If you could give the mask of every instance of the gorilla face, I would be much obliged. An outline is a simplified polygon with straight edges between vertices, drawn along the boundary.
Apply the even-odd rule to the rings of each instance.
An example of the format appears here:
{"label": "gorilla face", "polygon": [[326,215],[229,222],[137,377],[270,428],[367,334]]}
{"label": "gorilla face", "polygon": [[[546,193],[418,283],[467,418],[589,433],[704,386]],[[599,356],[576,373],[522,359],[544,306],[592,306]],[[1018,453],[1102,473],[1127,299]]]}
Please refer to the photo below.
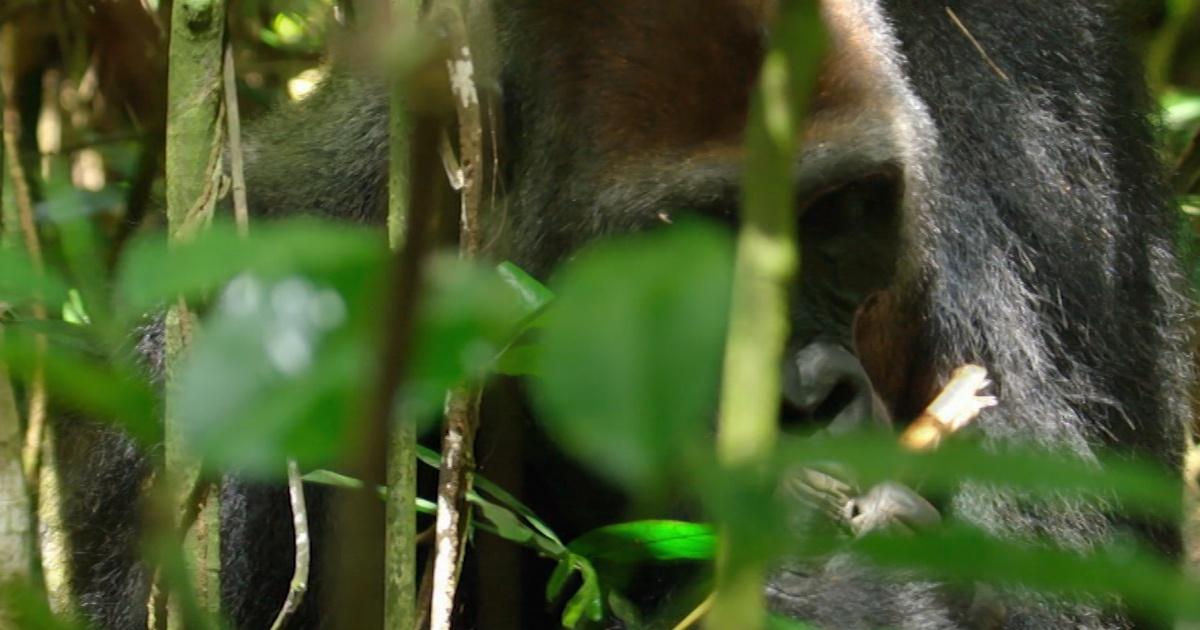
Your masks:
{"label": "gorilla face", "polygon": [[[803,261],[790,304],[791,333],[782,370],[781,422],[788,431],[843,430],[910,420],[954,367],[970,362],[987,366],[1001,403],[976,422],[988,445],[1031,444],[1058,449],[1090,461],[1100,448],[1151,457],[1167,471],[1180,470],[1188,360],[1172,242],[1175,220],[1162,185],[1137,62],[1124,48],[1121,24],[1104,2],[1027,0],[820,0],[829,43],[792,168]],[[543,278],[580,247],[606,235],[647,229],[686,212],[737,225],[746,115],[777,8],[773,0],[497,0],[487,4],[498,27],[506,219],[502,255]],[[317,93],[247,130],[247,177],[251,208],[268,217],[310,207],[339,219],[382,221],[388,154],[388,89],[375,81],[336,70]],[[1002,618],[982,619],[946,598],[937,585],[905,576],[882,576],[840,555],[812,565],[786,567],[773,576],[767,595],[774,609],[825,628],[1131,628],[1136,624],[1122,612],[1028,596],[1004,599]],[[72,529],[77,551],[76,594],[100,627],[135,627],[144,620],[146,577],[136,562],[136,492],[148,468],[123,439],[108,440],[78,468]],[[272,618],[286,589],[291,550],[285,490],[230,482],[223,493],[223,603],[238,625],[256,628]],[[942,507],[952,515],[1001,537],[1048,540],[1074,550],[1095,547],[1129,525],[1087,503],[1030,504],[995,490],[964,486]],[[1132,532],[1170,556],[1179,552],[1178,528],[1172,523],[1148,523]],[[923,519],[919,497],[884,486],[859,499],[857,506],[908,505]],[[319,627],[319,603],[310,597],[296,625]]]}
{"label": "gorilla face", "polygon": [[[1145,118],[1146,104],[1134,58],[1125,51],[1120,23],[1106,6],[1069,2],[960,0],[945,6],[906,0],[833,0],[821,4],[830,43],[794,166],[803,263],[793,301],[781,420],[788,427],[840,430],[867,422],[911,419],[929,400],[938,380],[963,363],[981,363],[992,373],[1001,404],[977,421],[987,444],[1020,443],[1056,448],[1092,460],[1099,448],[1153,455],[1167,470],[1178,471],[1184,413],[1180,386],[1187,379],[1172,238],[1172,222]],[[709,2],[701,12],[687,2],[513,2],[496,4],[505,65],[504,86],[511,159],[512,257],[542,273],[585,242],[602,235],[646,228],[677,212],[696,211],[736,224],[743,126],[775,5],[747,0]],[[958,618],[927,584],[874,580],[843,558],[815,570],[786,573],[770,590],[779,609],[829,627],[958,628]],[[959,491],[947,506],[954,515],[1001,536],[1042,537],[1076,548],[1105,541],[1120,526],[1093,505],[1028,506],[1002,493],[975,488]],[[1010,605],[1005,627],[1124,627],[1128,622],[1097,609],[1037,600]],[[1169,554],[1179,549],[1174,524],[1142,525],[1136,533]]]}

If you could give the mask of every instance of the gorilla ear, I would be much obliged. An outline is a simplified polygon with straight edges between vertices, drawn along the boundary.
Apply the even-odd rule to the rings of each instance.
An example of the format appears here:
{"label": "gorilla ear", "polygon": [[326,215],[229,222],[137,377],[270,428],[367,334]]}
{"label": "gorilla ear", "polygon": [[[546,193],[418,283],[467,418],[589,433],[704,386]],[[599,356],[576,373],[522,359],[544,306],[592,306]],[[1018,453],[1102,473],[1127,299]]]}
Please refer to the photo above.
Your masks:
{"label": "gorilla ear", "polygon": [[858,308],[852,326],[854,350],[875,391],[898,422],[910,420],[929,402],[933,387],[932,369],[927,356],[922,350],[918,322],[902,305],[901,301],[892,290],[882,290],[868,296]]}

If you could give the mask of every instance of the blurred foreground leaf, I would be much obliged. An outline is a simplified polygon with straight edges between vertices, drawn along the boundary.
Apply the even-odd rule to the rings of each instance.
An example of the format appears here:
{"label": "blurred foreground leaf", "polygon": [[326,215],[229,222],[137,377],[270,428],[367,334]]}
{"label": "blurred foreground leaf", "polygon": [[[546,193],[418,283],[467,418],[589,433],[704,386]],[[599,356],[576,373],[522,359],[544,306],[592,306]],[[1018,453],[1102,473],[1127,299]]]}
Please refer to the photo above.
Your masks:
{"label": "blurred foreground leaf", "polygon": [[556,303],[546,316],[539,380],[535,381],[535,400],[552,435],[575,457],[636,492],[661,492],[665,481],[679,477],[680,466],[702,454],[711,422],[728,308],[732,247],[730,237],[712,226],[692,224],[658,232],[604,242],[578,256],[556,280]]}
{"label": "blurred foreground leaf", "polygon": [[387,252],[385,241],[377,232],[304,218],[267,223],[256,228],[249,238],[240,237],[232,225],[217,224],[194,240],[171,248],[160,235],[149,235],[133,244],[121,261],[117,284],[117,296],[127,315],[137,316],[156,310],[180,297],[190,299],[206,297],[239,274],[248,273],[269,279],[299,274],[324,279],[330,274],[356,272],[367,276],[382,268]]}

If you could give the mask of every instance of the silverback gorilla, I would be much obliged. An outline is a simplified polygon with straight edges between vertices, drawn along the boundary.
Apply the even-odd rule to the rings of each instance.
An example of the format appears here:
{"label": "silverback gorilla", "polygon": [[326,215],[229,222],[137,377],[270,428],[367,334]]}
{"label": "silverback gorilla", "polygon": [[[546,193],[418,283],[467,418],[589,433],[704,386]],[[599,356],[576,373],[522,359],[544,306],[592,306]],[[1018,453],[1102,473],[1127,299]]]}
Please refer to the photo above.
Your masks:
{"label": "silverback gorilla", "polygon": [[[1173,472],[1182,465],[1186,341],[1172,245],[1174,218],[1161,180],[1139,65],[1127,48],[1116,2],[1089,0],[821,0],[830,42],[795,168],[804,257],[785,378],[784,420],[881,400],[894,418],[908,418],[928,400],[935,378],[966,362],[980,362],[992,372],[1001,404],[977,421],[991,443],[1024,440],[1091,458],[1100,448],[1147,456]],[[775,8],[770,0],[498,0],[490,5],[497,28],[506,214],[502,255],[543,276],[588,240],[654,225],[660,212],[677,208],[736,218],[742,128]],[[268,216],[309,208],[345,220],[380,222],[385,211],[387,92],[376,82],[335,70],[317,94],[260,122],[247,139],[252,210]],[[106,451],[91,454],[79,495],[69,498],[76,547],[75,591],[95,624],[108,629],[145,625],[146,574],[134,561],[134,501],[146,467],[125,441],[113,436]],[[843,557],[819,568],[779,571],[767,589],[773,609],[821,627],[932,630],[979,627],[967,609],[926,580],[878,577]],[[229,481],[222,494],[225,609],[238,627],[265,628],[286,591],[291,545],[283,490]],[[973,486],[962,488],[943,509],[992,533],[1021,540],[1043,536],[1072,549],[1088,549],[1127,529],[1171,557],[1181,545],[1174,525],[1133,523],[1088,504],[1026,505],[1004,494]],[[1013,629],[1151,627],[1116,604],[1068,604],[1023,593],[992,626]],[[320,627],[319,597],[310,595],[296,627]],[[873,352],[860,362],[847,358],[853,336]]]}

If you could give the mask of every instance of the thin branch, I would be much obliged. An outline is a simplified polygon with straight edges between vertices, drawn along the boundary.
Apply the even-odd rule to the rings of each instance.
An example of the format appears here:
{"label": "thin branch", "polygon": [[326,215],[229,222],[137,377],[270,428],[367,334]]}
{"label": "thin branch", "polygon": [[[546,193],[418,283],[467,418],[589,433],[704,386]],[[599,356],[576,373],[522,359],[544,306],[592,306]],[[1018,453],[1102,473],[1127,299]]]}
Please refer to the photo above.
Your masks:
{"label": "thin branch", "polygon": [[[468,383],[454,388],[448,395],[442,446],[442,461],[439,477],[434,573],[430,607],[430,630],[450,630],[465,548],[467,523],[470,518],[466,495],[471,490],[474,467],[474,442],[478,430],[481,389],[478,384]],[[435,7],[436,20],[445,27],[451,55],[446,62],[450,88],[454,98],[459,132],[459,159],[456,171],[459,175],[461,209],[459,247],[461,256],[466,259],[479,258],[482,247],[481,208],[484,196],[482,170],[484,164],[482,111],[475,76],[476,72],[463,11],[454,1],[446,0]]]}
{"label": "thin branch", "polygon": [[983,409],[997,404],[997,398],[979,393],[991,383],[986,369],[978,365],[968,364],[958,368],[953,372],[949,381],[939,394],[909,426],[900,437],[900,442],[904,447],[916,451],[932,450],[938,446],[943,438],[960,430],[974,420]]}
{"label": "thin branch", "polygon": [[673,628],[673,630],[687,630],[699,623],[712,608],[715,597],[715,593],[707,596],[704,600]]}
{"label": "thin branch", "polygon": [[[435,208],[440,208],[441,187],[437,183],[438,112],[413,110],[408,177],[407,219],[404,225],[404,246],[393,256],[382,321],[386,323],[375,381],[372,385],[362,425],[354,445],[350,471],[369,488],[390,481],[388,467],[394,427],[411,427],[411,420],[393,418],[396,390],[406,374],[419,302],[421,280]],[[415,582],[415,568],[408,559],[394,567],[395,573],[385,574],[384,558],[391,557],[386,544],[411,545],[415,523],[414,501],[400,507],[396,494],[408,492],[405,484],[388,485],[388,511],[397,511],[390,520],[372,491],[348,492],[337,509],[346,525],[334,541],[337,566],[332,609],[336,616],[333,627],[347,630],[380,627],[380,603],[390,600],[383,592],[394,593],[403,600],[390,602],[389,616],[413,619],[410,591]],[[418,90],[437,86],[416,86]]]}
{"label": "thin branch", "polygon": [[[416,427],[411,418],[399,417],[392,406],[388,423],[381,417],[374,419],[386,425],[374,427],[386,441],[385,465],[384,540],[383,584],[384,588],[383,625],[388,630],[417,630],[417,614],[416,489]],[[430,164],[414,165],[412,160],[431,159],[436,147],[419,145],[430,140],[417,134],[416,125],[432,126],[431,122],[420,123],[421,117],[409,111],[408,99],[410,86],[403,72],[394,77],[389,102],[389,132],[388,233],[390,246],[395,250],[407,242],[406,249],[416,248],[410,229],[418,230],[417,239],[438,200],[438,192],[429,188],[436,180],[411,179],[420,176],[415,169],[433,170]],[[388,5],[397,42],[413,42],[417,31],[421,3],[415,0],[390,0]],[[420,274],[421,252],[413,252],[411,280],[416,283]],[[409,223],[413,213],[423,214],[414,227]],[[428,204],[419,209],[413,205]]]}
{"label": "thin branch", "polygon": [[474,469],[474,439],[477,428],[480,397],[478,386],[468,385],[456,388],[448,395],[437,501],[435,560],[430,608],[431,630],[450,630],[453,613],[454,600],[459,580],[466,539],[465,534],[468,517],[466,495],[470,488],[470,476]]}
{"label": "thin branch", "polygon": [[994,62],[980,43],[968,29],[951,8],[947,6],[945,10],[951,20],[975,48],[992,71],[1005,82],[1011,82],[1009,76]]}
{"label": "thin branch", "polygon": [[271,626],[271,630],[281,630],[298,609],[307,591],[311,555],[310,551],[311,545],[308,526],[308,518],[302,479],[296,461],[289,459],[288,464],[288,489],[293,517],[294,539],[294,568],[288,594],[282,607]]}
{"label": "thin branch", "polygon": [[[11,58],[13,51],[6,51],[6,62],[3,70],[4,92],[3,114],[4,118],[3,142],[8,159],[9,175],[17,208],[18,224],[26,252],[35,272],[41,275],[44,271],[44,260],[36,223],[34,205],[25,170],[19,157],[19,131],[21,127],[19,104],[16,99],[12,64],[16,61]],[[23,471],[30,487],[37,487],[42,439],[46,422],[46,396],[44,371],[45,335],[37,335],[37,355],[28,383],[28,405],[22,463]],[[40,321],[46,320],[46,306],[39,300],[32,305],[33,319]],[[15,35],[12,24],[4,26],[4,45],[9,48]]]}
{"label": "thin branch", "polygon": [[249,227],[249,217],[244,169],[244,158],[241,144],[240,121],[233,50],[232,43],[228,41],[225,46],[223,67],[224,101],[226,116],[228,149],[230,157],[230,165],[235,221],[240,235],[247,236]]}

